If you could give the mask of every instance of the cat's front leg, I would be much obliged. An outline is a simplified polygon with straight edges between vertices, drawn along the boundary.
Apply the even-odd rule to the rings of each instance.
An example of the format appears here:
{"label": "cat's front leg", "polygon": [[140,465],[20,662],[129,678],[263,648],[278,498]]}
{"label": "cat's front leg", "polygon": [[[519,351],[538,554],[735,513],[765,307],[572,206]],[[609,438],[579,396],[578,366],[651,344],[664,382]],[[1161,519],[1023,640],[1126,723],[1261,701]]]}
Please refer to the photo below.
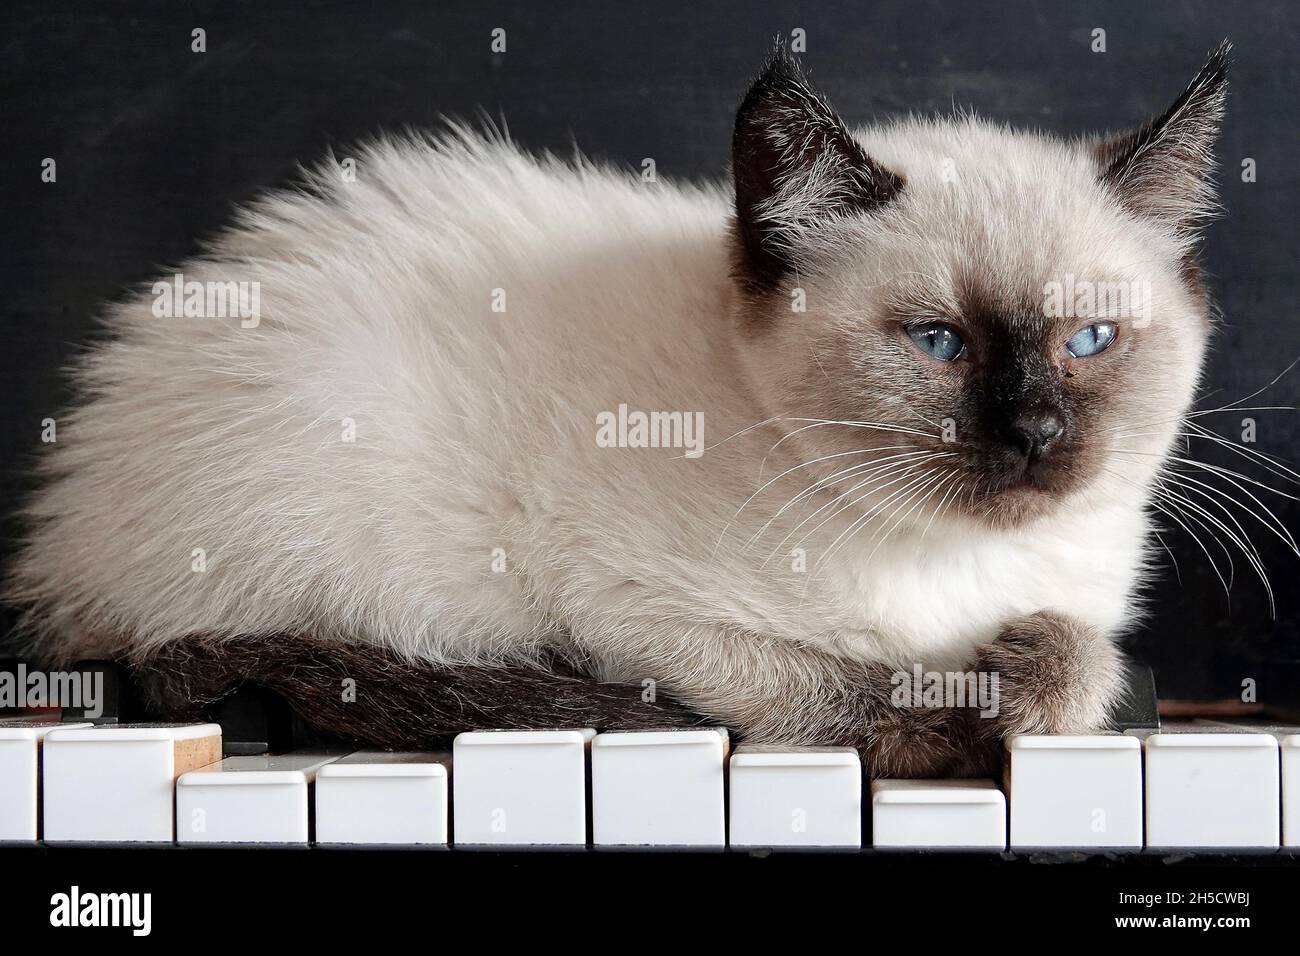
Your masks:
{"label": "cat's front leg", "polygon": [[974,718],[976,735],[990,741],[1023,734],[1061,734],[1097,732],[1105,727],[1110,710],[1122,691],[1123,657],[1113,642],[1097,629],[1065,614],[1047,610],[1007,622],[996,640],[978,650],[974,670],[996,676],[997,708],[996,716]]}
{"label": "cat's front leg", "polygon": [[609,640],[612,628],[595,629],[583,648],[606,679],[658,686],[692,709],[732,729],[743,742],[851,746],[860,750],[872,777],[941,777],[985,775],[996,766],[997,746],[976,734],[968,708],[916,706],[896,700],[899,670],[883,664],[850,659],[804,645],[734,631],[697,627],[677,631],[655,622],[636,627],[625,621],[617,641]]}

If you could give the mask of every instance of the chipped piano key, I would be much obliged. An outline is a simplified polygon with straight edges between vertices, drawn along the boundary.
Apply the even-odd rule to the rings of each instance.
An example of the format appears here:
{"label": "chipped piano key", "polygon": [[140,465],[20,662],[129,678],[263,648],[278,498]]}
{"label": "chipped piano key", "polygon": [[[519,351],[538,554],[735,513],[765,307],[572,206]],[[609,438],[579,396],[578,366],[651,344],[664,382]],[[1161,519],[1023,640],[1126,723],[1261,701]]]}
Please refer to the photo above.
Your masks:
{"label": "chipped piano key", "polygon": [[175,781],[184,773],[221,760],[221,728],[215,724],[111,724],[53,729],[46,734],[42,751],[44,840],[54,842],[172,842],[175,838],[174,801]]}

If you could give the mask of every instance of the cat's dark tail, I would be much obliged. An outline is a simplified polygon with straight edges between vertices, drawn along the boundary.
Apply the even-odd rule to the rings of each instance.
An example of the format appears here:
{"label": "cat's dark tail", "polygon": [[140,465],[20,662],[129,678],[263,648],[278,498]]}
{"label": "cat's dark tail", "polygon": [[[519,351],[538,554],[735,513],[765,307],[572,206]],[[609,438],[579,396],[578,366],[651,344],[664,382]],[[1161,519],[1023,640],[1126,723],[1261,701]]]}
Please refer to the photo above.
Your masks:
{"label": "cat's dark tail", "polygon": [[133,659],[129,664],[150,710],[169,719],[199,719],[236,687],[254,685],[280,696],[312,732],[372,747],[388,749],[418,749],[442,745],[455,733],[472,729],[590,727],[600,730],[690,726],[705,722],[684,707],[659,695],[650,701],[640,686],[605,683],[544,665],[478,666],[445,666],[420,663],[379,648],[342,645],[291,637],[223,639],[181,639]]}

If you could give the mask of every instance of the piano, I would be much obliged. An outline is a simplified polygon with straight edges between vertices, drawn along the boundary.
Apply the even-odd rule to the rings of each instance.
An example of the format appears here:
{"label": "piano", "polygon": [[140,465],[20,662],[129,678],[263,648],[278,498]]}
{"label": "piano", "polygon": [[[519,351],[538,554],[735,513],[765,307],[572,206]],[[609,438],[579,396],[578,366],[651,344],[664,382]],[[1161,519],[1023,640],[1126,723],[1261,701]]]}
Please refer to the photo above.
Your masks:
{"label": "piano", "polygon": [[367,751],[338,742],[312,740],[257,689],[246,688],[222,702],[210,721],[178,724],[131,719],[128,679],[110,665],[93,665],[109,677],[109,706],[93,716],[73,709],[20,713],[0,718],[0,843],[48,846],[402,847],[442,850],[565,848],[571,851],[675,849],[712,852],[911,853],[1074,854],[1294,854],[1300,846],[1300,727],[1252,718],[1200,717],[1160,722],[1149,671],[1133,669],[1128,704],[1107,733],[1085,736],[1029,736],[1006,740],[1002,775],[996,779],[926,780],[869,779],[852,748],[736,745],[722,727],[627,732],[579,727],[532,730],[486,728],[460,733],[442,750],[401,753]]}

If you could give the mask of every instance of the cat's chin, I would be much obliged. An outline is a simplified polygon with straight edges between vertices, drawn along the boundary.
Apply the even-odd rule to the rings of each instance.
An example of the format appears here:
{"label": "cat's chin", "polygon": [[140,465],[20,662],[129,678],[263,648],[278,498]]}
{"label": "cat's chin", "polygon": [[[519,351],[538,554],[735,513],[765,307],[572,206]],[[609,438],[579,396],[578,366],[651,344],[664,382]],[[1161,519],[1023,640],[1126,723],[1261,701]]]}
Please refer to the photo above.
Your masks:
{"label": "cat's chin", "polygon": [[1011,484],[976,498],[968,510],[969,515],[980,522],[993,527],[1004,528],[1020,527],[1048,517],[1059,507],[1061,496],[1056,490],[1033,481],[1026,480]]}

